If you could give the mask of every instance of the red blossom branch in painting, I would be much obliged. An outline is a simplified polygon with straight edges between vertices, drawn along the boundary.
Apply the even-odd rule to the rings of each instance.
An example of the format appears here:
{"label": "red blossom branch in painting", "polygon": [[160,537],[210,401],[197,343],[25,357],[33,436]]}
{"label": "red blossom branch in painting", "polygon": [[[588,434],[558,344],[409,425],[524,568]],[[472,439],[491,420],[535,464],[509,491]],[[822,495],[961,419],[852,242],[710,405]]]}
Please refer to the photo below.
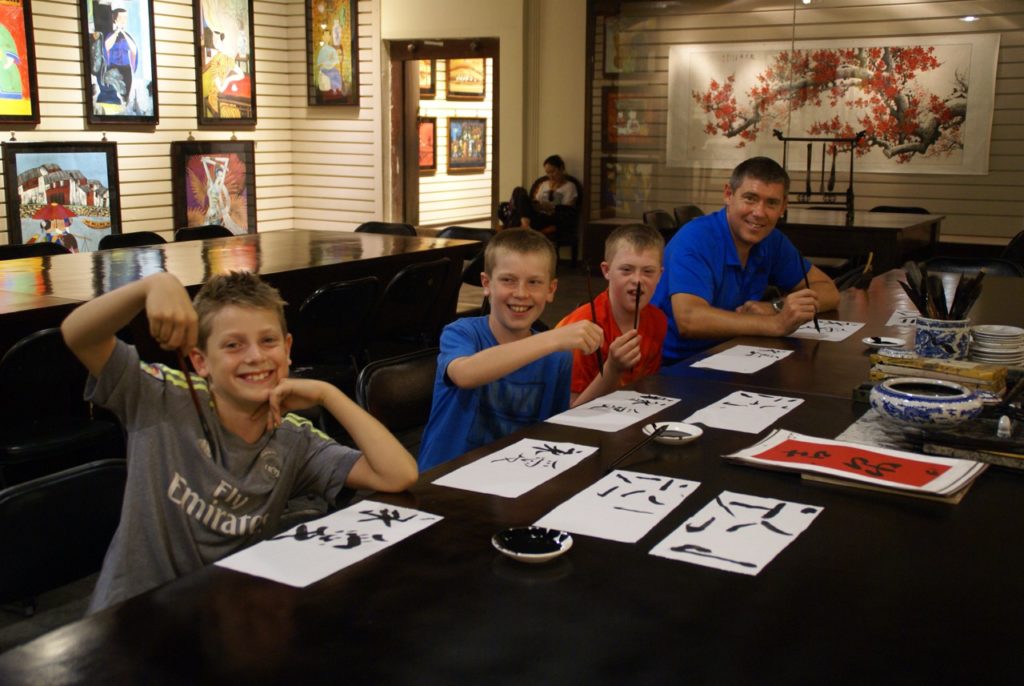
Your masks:
{"label": "red blossom branch in painting", "polygon": [[925,91],[915,79],[919,74],[938,69],[941,65],[932,47],[909,47],[820,49],[779,53],[741,99],[737,95],[734,75],[728,76],[724,83],[712,79],[706,91],[695,91],[691,94],[702,111],[711,116],[704,130],[709,135],[737,139],[737,148],[756,140],[759,134],[785,122],[789,112],[810,106],[859,112],[856,129],[850,122],[842,122],[839,116],[813,122],[807,134],[853,137],[858,129],[866,132],[856,151],[860,156],[873,147],[902,163],[918,155],[932,157],[963,148],[961,134],[967,111],[967,81],[964,75],[957,73],[948,95],[944,97]]}

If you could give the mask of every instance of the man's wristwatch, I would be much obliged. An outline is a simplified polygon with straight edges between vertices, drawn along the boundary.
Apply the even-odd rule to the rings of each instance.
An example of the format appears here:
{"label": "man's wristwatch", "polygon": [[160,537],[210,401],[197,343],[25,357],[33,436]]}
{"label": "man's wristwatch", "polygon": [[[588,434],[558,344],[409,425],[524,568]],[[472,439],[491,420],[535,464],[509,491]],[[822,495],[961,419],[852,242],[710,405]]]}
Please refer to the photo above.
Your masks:
{"label": "man's wristwatch", "polygon": [[772,299],[771,304],[773,308],[776,313],[780,313],[784,308],[785,301],[784,298],[777,298],[773,300]]}

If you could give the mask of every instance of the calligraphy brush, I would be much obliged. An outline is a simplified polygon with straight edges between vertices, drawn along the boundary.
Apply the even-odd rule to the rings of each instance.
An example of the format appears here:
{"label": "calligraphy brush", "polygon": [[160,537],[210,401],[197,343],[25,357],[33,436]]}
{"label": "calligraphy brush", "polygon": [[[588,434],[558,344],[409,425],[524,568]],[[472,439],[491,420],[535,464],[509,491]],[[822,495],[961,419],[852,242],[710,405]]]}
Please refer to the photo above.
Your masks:
{"label": "calligraphy brush", "polygon": [[638,282],[636,287],[635,300],[634,324],[633,329],[638,330],[640,311],[640,305],[641,297],[643,293],[641,284]]}
{"label": "calligraphy brush", "polygon": [[829,175],[827,189],[829,193],[833,192],[836,184],[836,147],[834,144],[831,148],[832,157],[830,173]]}
{"label": "calligraphy brush", "polygon": [[922,295],[906,282],[902,281],[898,281],[898,282],[914,305],[922,316],[926,316],[926,304]]}
{"label": "calligraphy brush", "polygon": [[202,411],[199,399],[192,381],[191,376],[186,365],[184,356],[179,349],[177,352],[179,366],[185,378],[194,406],[196,410],[203,433],[212,455],[214,445],[209,426]]}
{"label": "calligraphy brush", "polygon": [[[585,270],[587,290],[591,313],[592,321],[597,324],[596,306],[595,306],[591,280],[591,272],[588,264],[585,261],[583,265]],[[600,343],[595,352],[599,370],[599,374],[603,377],[603,358]]]}
{"label": "calligraphy brush", "polygon": [[[798,254],[801,266],[803,270],[805,285],[807,289],[810,289],[807,264],[803,256]],[[815,328],[818,333],[821,331],[816,309],[813,317],[813,321]]]}
{"label": "calligraphy brush", "polygon": [[613,470],[626,459],[641,449],[656,438],[663,434],[668,428],[669,424],[662,424],[653,431],[637,444],[623,454],[607,467],[605,473],[609,473]]}

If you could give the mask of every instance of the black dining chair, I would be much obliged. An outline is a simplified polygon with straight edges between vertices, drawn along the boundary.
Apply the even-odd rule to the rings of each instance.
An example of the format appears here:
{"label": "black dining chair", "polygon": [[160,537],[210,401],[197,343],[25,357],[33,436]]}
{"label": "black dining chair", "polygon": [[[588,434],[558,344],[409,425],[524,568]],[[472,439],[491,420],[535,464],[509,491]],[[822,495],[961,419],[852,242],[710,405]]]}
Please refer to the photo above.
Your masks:
{"label": "black dining chair", "polygon": [[0,594],[0,604],[19,606],[26,615],[34,614],[37,596],[94,573],[100,569],[108,546],[119,523],[126,478],[126,459],[95,460],[0,490]]}
{"label": "black dining chair", "polygon": [[204,225],[195,227],[183,228],[176,230],[174,236],[174,241],[178,242],[219,238],[226,237],[230,237],[234,235],[230,230],[225,227],[218,225]]}
{"label": "black dining chair", "polygon": [[0,451],[0,486],[8,486],[89,461],[98,456],[123,457],[125,453],[123,429],[113,416],[90,406],[83,398],[87,371],[65,344],[58,328],[48,328],[20,339],[0,359]]}
{"label": "black dining chair", "polygon": [[29,244],[9,244],[0,246],[0,260],[5,260],[47,256],[70,254],[70,251],[62,245],[55,243],[43,241]]}
{"label": "black dining chair", "polygon": [[881,205],[870,208],[870,212],[904,213],[915,214],[922,214],[926,215],[931,214],[927,209],[917,206],[902,206]]}
{"label": "black dining chair", "polygon": [[452,262],[448,257],[436,260],[411,264],[395,275],[385,288],[378,304],[373,335],[367,345],[369,358],[375,360],[421,349],[436,344],[440,329],[454,314],[457,292],[457,281],[450,279]]}
{"label": "black dining chair", "polygon": [[135,232],[118,234],[109,234],[100,239],[99,245],[99,249],[103,250],[116,248],[135,247],[152,245],[165,244],[166,240],[159,234],[151,231],[139,231]]}
{"label": "black dining chair", "polygon": [[705,214],[701,208],[694,204],[677,205],[673,210],[673,214],[676,222],[676,226],[680,228],[688,222]]}
{"label": "black dining chair", "polygon": [[1024,266],[1024,231],[1019,231],[1002,251],[1000,255],[1001,258],[1013,261]]}
{"label": "black dining chair", "polygon": [[668,243],[681,226],[672,214],[662,209],[656,209],[643,212],[642,218],[644,223],[656,229],[659,231],[666,243]]}
{"label": "black dining chair", "polygon": [[928,272],[945,272],[967,274],[978,273],[982,268],[990,275],[1024,277],[1024,265],[1010,260],[999,258],[956,257],[947,256],[937,256],[925,260],[924,264]]}
{"label": "black dining chair", "polygon": [[415,455],[430,413],[439,351],[435,346],[410,353],[371,362],[360,373],[356,388],[356,402],[391,431],[407,449]]}
{"label": "black dining chair", "polygon": [[485,244],[495,235],[494,231],[490,229],[455,226],[450,226],[441,230],[437,235],[438,238],[444,238],[468,240],[475,240]]}
{"label": "black dining chair", "polygon": [[370,221],[362,224],[355,229],[356,232],[360,232],[413,237],[417,235],[415,228],[411,224],[390,222]]}

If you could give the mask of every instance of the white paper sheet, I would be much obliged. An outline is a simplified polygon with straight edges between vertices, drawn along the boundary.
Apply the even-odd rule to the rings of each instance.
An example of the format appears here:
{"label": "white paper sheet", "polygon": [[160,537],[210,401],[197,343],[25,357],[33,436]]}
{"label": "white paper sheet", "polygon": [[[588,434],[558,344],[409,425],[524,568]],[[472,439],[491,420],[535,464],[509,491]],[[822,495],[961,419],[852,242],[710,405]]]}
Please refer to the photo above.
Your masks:
{"label": "white paper sheet", "polygon": [[789,350],[743,345],[736,345],[728,349],[703,359],[690,366],[696,368],[705,368],[742,373],[754,373],[790,355],[793,351]]}
{"label": "white paper sheet", "polygon": [[631,543],[638,541],[670,512],[698,488],[700,482],[624,470],[615,470],[596,483],[567,500],[536,522],[537,526],[553,528],[609,540]]}
{"label": "white paper sheet", "polygon": [[678,398],[639,393],[634,391],[615,391],[577,407],[549,418],[547,422],[609,432],[618,431],[652,416],[667,407],[679,402]]}
{"label": "white paper sheet", "polygon": [[824,508],[816,506],[724,491],[652,549],[649,554],[732,572],[755,576],[801,533],[805,530]]}
{"label": "white paper sheet", "polygon": [[400,541],[440,521],[442,517],[413,509],[366,500],[322,518],[305,523],[218,561],[216,565],[297,587],[305,587]]}
{"label": "white paper sheet", "polygon": [[813,321],[806,322],[789,336],[793,337],[836,342],[844,340],[864,326],[864,322],[852,322],[823,319],[819,318],[820,334],[815,328]]}
{"label": "white paper sheet", "polygon": [[767,428],[787,413],[802,403],[803,399],[744,391],[737,391],[714,403],[699,410],[683,421],[687,423],[700,423],[709,427],[752,433],[758,433]]}
{"label": "white paper sheet", "polygon": [[467,465],[436,479],[434,484],[505,497],[517,497],[578,464],[583,459],[597,451],[596,447],[531,439],[523,439],[498,451],[482,457]]}
{"label": "white paper sheet", "polygon": [[884,326],[912,326],[916,325],[916,320],[919,315],[916,310],[902,310],[896,309]]}

